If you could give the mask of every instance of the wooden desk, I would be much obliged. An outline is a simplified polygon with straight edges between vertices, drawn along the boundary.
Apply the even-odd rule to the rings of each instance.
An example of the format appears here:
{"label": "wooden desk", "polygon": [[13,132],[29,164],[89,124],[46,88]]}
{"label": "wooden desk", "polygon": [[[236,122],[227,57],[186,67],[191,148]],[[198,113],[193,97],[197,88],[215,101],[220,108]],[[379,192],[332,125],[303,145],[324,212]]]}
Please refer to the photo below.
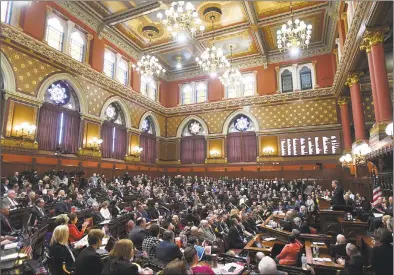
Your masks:
{"label": "wooden desk", "polygon": [[331,205],[331,200],[328,200],[323,198],[319,198],[319,209],[324,210],[330,209]]}
{"label": "wooden desk", "polygon": [[[274,244],[280,244],[285,246],[286,242],[276,239],[277,240],[268,241],[264,241],[264,238],[275,237],[267,234],[257,234],[254,238],[250,240],[244,248],[243,250],[256,253],[258,252],[262,252],[267,256],[271,254],[272,246],[273,248]],[[256,245],[255,242],[260,243],[262,247],[261,248]]]}
{"label": "wooden desk", "polygon": [[337,271],[343,269],[343,266],[338,264],[334,262],[335,259],[334,259],[330,256],[328,247],[324,245],[325,246],[319,246],[319,258],[329,258],[333,261],[331,262],[322,262],[313,260],[312,247],[313,247],[312,242],[308,240],[309,241],[305,241],[305,251],[306,255],[307,263],[310,266],[314,269],[314,273],[320,275],[322,274],[335,275]]}
{"label": "wooden desk", "polygon": [[324,210],[319,210],[318,213],[320,218],[320,222],[323,233],[328,234],[331,232],[337,233],[341,232],[341,227],[339,223],[338,224],[338,219],[339,217],[343,217],[345,213],[344,211],[337,211],[326,209]]}
{"label": "wooden desk", "polygon": [[274,229],[265,225],[261,225],[260,227],[262,231],[271,235],[279,240],[286,242],[288,241],[288,236],[289,236],[291,232],[283,230],[280,230]]}
{"label": "wooden desk", "polygon": [[372,250],[375,245],[375,240],[372,238],[368,236],[363,236],[359,235],[358,234],[356,243],[359,248],[360,248],[360,252],[363,256],[366,261],[365,267],[371,265],[372,259]]}
{"label": "wooden desk", "polygon": [[368,223],[360,221],[362,220],[356,219],[353,221],[345,221],[343,215],[342,217],[338,217],[338,222],[340,223],[342,231],[346,239],[356,241],[358,235],[367,235],[368,227]]}

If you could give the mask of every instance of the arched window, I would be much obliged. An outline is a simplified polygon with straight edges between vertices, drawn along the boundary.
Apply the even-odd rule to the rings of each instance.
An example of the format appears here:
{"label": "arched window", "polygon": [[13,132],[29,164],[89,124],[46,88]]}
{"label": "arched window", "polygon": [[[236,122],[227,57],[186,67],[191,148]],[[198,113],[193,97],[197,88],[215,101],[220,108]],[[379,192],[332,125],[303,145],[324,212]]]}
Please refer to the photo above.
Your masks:
{"label": "arched window", "polygon": [[203,127],[199,121],[192,119],[185,126],[182,132],[181,145],[181,162],[185,164],[198,163],[205,163],[206,155],[206,145],[205,132]]}
{"label": "arched window", "polygon": [[118,81],[124,85],[127,85],[128,79],[128,65],[127,61],[122,58],[121,58],[118,64],[118,71],[117,73]]}
{"label": "arched window", "polygon": [[70,39],[70,54],[74,59],[79,61],[82,62],[84,57],[85,44],[86,44],[84,37],[84,33],[83,35],[79,30],[76,30],[71,34]]}
{"label": "arched window", "polygon": [[206,101],[207,99],[207,82],[205,81],[197,81],[199,82],[195,82],[185,83],[180,86],[180,95],[181,101],[179,102],[183,105],[198,103],[202,103]]}
{"label": "arched window", "polygon": [[293,92],[293,84],[292,73],[288,70],[286,68],[281,75],[282,91],[283,92]]}
{"label": "arched window", "polygon": [[47,25],[46,40],[49,46],[50,46],[60,51],[62,51],[63,47],[65,28],[65,24],[64,20],[53,14],[47,21]]}
{"label": "arched window", "polygon": [[239,114],[233,118],[229,125],[228,133],[227,138],[227,158],[229,163],[242,162],[255,162],[257,157],[257,142],[254,123],[252,121],[249,117],[242,114]]}
{"label": "arched window", "polygon": [[191,104],[192,102],[192,94],[193,90],[192,89],[192,85],[188,84],[185,85],[184,86],[183,84],[181,93],[182,97],[182,104]]}
{"label": "arched window", "polygon": [[305,90],[312,89],[312,78],[311,71],[308,67],[304,66],[300,71],[300,76],[301,90]]}
{"label": "arched window", "polygon": [[38,133],[37,137],[39,148],[43,150],[54,151],[73,154],[77,153],[79,141],[80,116],[79,111],[79,101],[73,88],[67,81],[59,80],[51,84],[46,91],[44,98],[45,102],[40,109],[40,113],[38,127]]}
{"label": "arched window", "polygon": [[256,73],[254,72],[249,72],[251,73],[246,73],[242,74],[241,79],[239,83],[239,85],[226,87],[225,92],[226,98],[236,98],[250,96],[256,95],[257,91],[256,86]]}
{"label": "arched window", "polygon": [[140,90],[141,94],[145,96],[154,101],[158,100],[157,99],[157,83],[155,79],[151,77],[142,75],[141,78],[141,88]]}
{"label": "arched window", "polygon": [[11,20],[12,10],[13,6],[13,2],[11,1],[1,1],[1,21],[5,23],[10,24]]}
{"label": "arched window", "polygon": [[207,87],[206,82],[200,82],[196,84],[196,103],[201,103],[205,102],[207,98],[206,99],[207,91]]}
{"label": "arched window", "polygon": [[127,133],[125,126],[125,116],[122,109],[118,103],[114,102],[108,106],[104,112],[104,115],[106,120],[103,124],[101,133],[103,142],[102,145],[102,157],[105,158],[123,159],[126,153]]}
{"label": "arched window", "polygon": [[142,132],[140,136],[140,147],[144,149],[142,150],[141,155],[141,162],[148,163],[154,163],[156,162],[157,154],[156,137],[156,133],[155,124],[151,116],[147,116],[142,122],[141,130]]}
{"label": "arched window", "polygon": [[104,72],[108,77],[113,78],[114,78],[115,69],[115,65],[116,59],[115,53],[108,49],[105,49],[104,58]]}

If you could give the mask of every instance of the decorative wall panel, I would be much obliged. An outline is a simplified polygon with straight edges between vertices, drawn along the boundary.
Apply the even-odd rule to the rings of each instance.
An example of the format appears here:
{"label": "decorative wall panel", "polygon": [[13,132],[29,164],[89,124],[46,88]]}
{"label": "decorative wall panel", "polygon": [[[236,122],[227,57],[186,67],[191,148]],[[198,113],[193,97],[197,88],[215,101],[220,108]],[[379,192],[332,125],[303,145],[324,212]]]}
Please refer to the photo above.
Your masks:
{"label": "decorative wall panel", "polygon": [[177,130],[180,124],[186,116],[177,116],[175,117],[171,117],[167,118],[167,137],[175,137],[177,133]]}
{"label": "decorative wall panel", "polygon": [[25,93],[32,95],[36,95],[40,84],[43,79],[50,74],[57,72],[59,72],[59,70],[52,66],[48,64],[42,62],[24,53],[18,51],[9,46],[2,45],[1,48],[2,51],[8,59],[13,69],[15,75],[17,86],[17,91]]}
{"label": "decorative wall panel", "polygon": [[78,80],[84,88],[86,92],[85,97],[86,95],[86,102],[88,102],[88,113],[99,117],[100,115],[101,110],[104,104],[111,95],[109,92],[99,87],[91,82],[87,80],[82,77],[77,77]]}
{"label": "decorative wall panel", "polygon": [[225,110],[221,111],[218,111],[214,112],[204,113],[197,115],[199,116],[205,121],[208,127],[209,133],[210,134],[222,133],[222,129],[224,122],[229,115],[234,111],[232,110]]}
{"label": "decorative wall panel", "polygon": [[259,107],[251,107],[251,112],[256,118],[260,126],[260,130],[267,129],[271,129],[295,127],[311,126],[333,124],[338,123],[335,100],[333,99],[326,99],[328,100],[308,101],[304,102],[302,101],[294,103],[269,106]]}
{"label": "decorative wall panel", "polygon": [[129,109],[131,120],[131,126],[138,129],[139,127],[140,121],[143,115],[143,114],[148,110],[139,105],[128,101],[127,104],[127,105]]}
{"label": "decorative wall panel", "polygon": [[375,120],[374,108],[372,94],[368,93],[363,93],[363,106],[365,118],[366,123],[367,122],[374,122]]}
{"label": "decorative wall panel", "polygon": [[163,137],[165,137],[165,117],[157,114],[155,114],[156,117],[158,121],[160,130],[160,135]]}

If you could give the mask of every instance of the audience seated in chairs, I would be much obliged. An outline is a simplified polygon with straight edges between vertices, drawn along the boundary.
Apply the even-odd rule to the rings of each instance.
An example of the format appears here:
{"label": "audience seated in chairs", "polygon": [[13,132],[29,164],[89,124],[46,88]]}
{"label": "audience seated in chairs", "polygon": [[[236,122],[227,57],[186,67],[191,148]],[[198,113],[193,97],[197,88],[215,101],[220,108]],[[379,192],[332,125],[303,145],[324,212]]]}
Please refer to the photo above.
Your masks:
{"label": "audience seated in chairs", "polygon": [[357,249],[355,245],[348,243],[346,246],[346,253],[349,259],[345,260],[342,258],[338,258],[337,261],[338,264],[344,265],[344,269],[339,273],[342,275],[346,275],[363,274],[363,267],[365,264],[365,262],[363,257]]}
{"label": "audience seated in chairs", "polygon": [[379,238],[379,243],[376,243],[372,250],[372,261],[371,263],[373,272],[377,275],[393,275],[393,244],[392,246],[393,238],[392,233],[387,229],[383,229],[378,233],[380,233]]}
{"label": "audience seated in chairs", "polygon": [[163,233],[163,234],[161,242],[157,244],[156,249],[156,258],[161,261],[165,263],[168,263],[175,259],[180,259],[182,258],[182,254],[178,246],[174,243],[174,239],[175,237],[174,232],[167,230]]}
{"label": "audience seated in chairs", "polygon": [[347,243],[344,235],[340,234],[338,234],[336,238],[336,240],[337,240],[335,245],[331,245],[330,248],[330,252],[331,256],[336,258],[336,259],[341,257],[345,258],[347,257],[346,248]]}
{"label": "audience seated in chairs", "polygon": [[121,239],[115,243],[115,245],[109,254],[109,257],[100,275],[130,275],[139,274],[138,269],[139,271],[139,267],[137,264],[130,262],[134,255],[134,246],[132,241],[128,239]]}
{"label": "audience seated in chairs", "polygon": [[131,230],[128,236],[128,240],[129,238],[133,243],[137,250],[142,251],[142,246],[143,240],[149,236],[149,234],[147,230],[146,229],[146,221],[144,218],[140,217],[139,217],[136,222],[136,226]]}
{"label": "audience seated in chairs", "polygon": [[152,224],[149,229],[149,236],[143,240],[142,245],[142,251],[145,251],[148,255],[150,257],[155,257],[156,255],[156,247],[160,240],[158,237],[160,232],[160,228],[159,225],[155,224]]}
{"label": "audience seated in chairs", "polygon": [[276,256],[275,261],[276,262],[282,265],[296,265],[298,254],[300,250],[299,244],[296,241],[296,240],[295,236],[291,233],[288,238],[289,244],[286,244],[279,255]]}
{"label": "audience seated in chairs", "polygon": [[0,216],[1,226],[1,236],[10,235],[15,231],[15,230],[11,224],[9,219],[9,215],[10,209],[8,205],[2,205]]}
{"label": "audience seated in chairs", "polygon": [[194,247],[195,246],[190,246],[185,249],[183,254],[186,261],[188,265],[191,269],[193,273],[194,274],[198,274],[215,275],[214,271],[212,269],[209,265],[199,265],[199,260],[200,260],[198,256],[197,251]]}
{"label": "audience seated in chairs", "polygon": [[65,275],[69,272],[73,271],[74,269],[75,258],[71,249],[68,244],[69,233],[67,225],[60,225],[55,228],[50,243],[49,250],[52,263],[52,269],[51,273],[55,275]]}
{"label": "audience seated in chairs", "polygon": [[106,220],[111,220],[112,217],[110,212],[108,208],[108,202],[106,201],[105,200],[102,204],[102,206],[100,210],[100,213],[102,217]]}
{"label": "audience seated in chairs", "polygon": [[69,217],[69,222],[68,226],[69,232],[69,242],[72,243],[80,240],[83,236],[88,225],[88,222],[84,222],[82,225],[81,231],[79,231],[76,225],[78,221],[78,219],[77,214],[73,213],[71,213],[67,216]]}
{"label": "audience seated in chairs", "polygon": [[76,269],[76,275],[95,274],[100,274],[104,266],[99,254],[95,251],[100,248],[104,234],[102,230],[96,229],[92,229],[88,235],[88,240],[89,246],[82,250],[78,256],[75,263]]}
{"label": "audience seated in chairs", "polygon": [[243,249],[246,244],[246,240],[243,237],[239,229],[238,228],[238,221],[236,218],[232,218],[231,221],[231,225],[229,231],[228,238],[229,248],[232,249]]}
{"label": "audience seated in chairs", "polygon": [[306,221],[302,221],[299,217],[295,217],[297,218],[294,218],[294,225],[293,229],[295,229],[299,230],[301,234],[311,234],[311,231],[307,222]]}

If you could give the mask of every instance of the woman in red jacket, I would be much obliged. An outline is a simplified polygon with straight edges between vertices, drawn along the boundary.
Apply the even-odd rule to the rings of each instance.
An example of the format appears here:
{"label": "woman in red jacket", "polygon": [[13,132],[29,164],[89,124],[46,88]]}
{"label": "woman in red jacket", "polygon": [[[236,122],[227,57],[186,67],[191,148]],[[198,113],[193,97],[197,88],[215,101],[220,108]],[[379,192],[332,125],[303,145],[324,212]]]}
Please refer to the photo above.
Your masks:
{"label": "woman in red jacket", "polygon": [[88,224],[87,223],[83,223],[81,231],[79,231],[76,225],[78,221],[78,218],[76,214],[74,213],[70,213],[69,216],[69,222],[68,226],[69,232],[69,242],[71,243],[81,240],[85,232],[86,228]]}
{"label": "woman in red jacket", "polygon": [[299,251],[300,251],[300,245],[296,243],[296,239],[292,232],[288,237],[289,243],[290,244],[285,245],[280,254],[276,256],[275,261],[276,262],[282,265],[296,265],[297,256]]}

